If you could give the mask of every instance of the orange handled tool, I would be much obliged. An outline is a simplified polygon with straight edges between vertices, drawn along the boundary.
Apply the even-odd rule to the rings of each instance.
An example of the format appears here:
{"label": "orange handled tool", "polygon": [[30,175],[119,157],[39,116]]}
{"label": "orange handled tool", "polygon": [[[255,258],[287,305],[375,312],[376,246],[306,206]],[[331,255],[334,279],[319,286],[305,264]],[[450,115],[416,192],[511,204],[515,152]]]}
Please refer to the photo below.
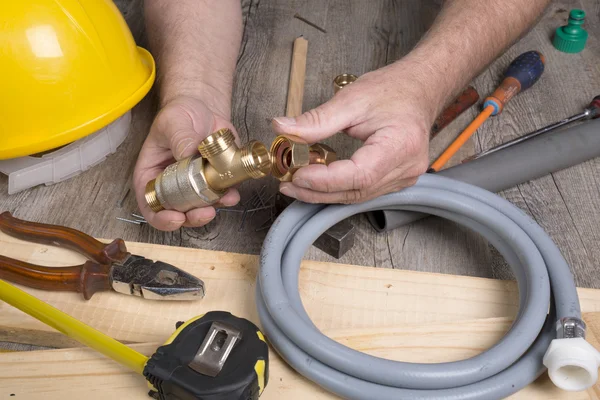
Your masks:
{"label": "orange handled tool", "polygon": [[495,90],[491,96],[485,99],[483,110],[479,114],[431,166],[428,172],[438,172],[489,117],[500,113],[509,100],[513,98],[518,93],[527,89],[537,82],[543,73],[545,60],[542,54],[536,51],[529,51],[522,54],[513,61],[506,71],[504,79],[499,87]]}

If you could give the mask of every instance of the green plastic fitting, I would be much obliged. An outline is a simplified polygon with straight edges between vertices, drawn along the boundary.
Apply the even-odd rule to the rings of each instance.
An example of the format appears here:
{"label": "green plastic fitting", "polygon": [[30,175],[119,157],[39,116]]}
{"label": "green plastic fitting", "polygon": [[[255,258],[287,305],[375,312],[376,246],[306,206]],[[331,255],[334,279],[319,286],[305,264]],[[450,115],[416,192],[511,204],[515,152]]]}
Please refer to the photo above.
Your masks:
{"label": "green plastic fitting", "polygon": [[585,11],[578,9],[573,9],[570,13],[567,25],[557,28],[553,40],[553,44],[556,49],[562,52],[569,53],[577,53],[582,51],[585,47],[588,36],[588,33],[582,26],[585,20]]}

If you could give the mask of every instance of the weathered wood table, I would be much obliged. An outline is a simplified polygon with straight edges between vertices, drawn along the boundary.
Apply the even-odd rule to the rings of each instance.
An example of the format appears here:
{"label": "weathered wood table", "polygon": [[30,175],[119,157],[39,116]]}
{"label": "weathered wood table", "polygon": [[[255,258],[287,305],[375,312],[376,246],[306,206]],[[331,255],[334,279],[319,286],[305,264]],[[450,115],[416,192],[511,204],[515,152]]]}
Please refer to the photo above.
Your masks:
{"label": "weathered wood table", "polygon": [[[244,32],[233,99],[233,121],[243,141],[257,139],[268,143],[273,138],[268,119],[284,114],[293,39],[302,34],[309,40],[304,104],[306,110],[324,102],[333,95],[332,78],[341,73],[362,74],[390,63],[406,54],[432,23],[442,1],[329,1],[247,0],[243,2]],[[7,196],[7,178],[0,175],[0,210],[9,210],[19,218],[71,226],[103,239],[120,237],[126,240],[258,254],[266,230],[256,232],[256,225],[266,219],[258,215],[240,229],[241,215],[223,212],[208,226],[198,229],[183,229],[170,233],[118,221],[115,217],[127,217],[138,208],[130,193],[119,208],[119,203],[127,193],[136,158],[155,112],[151,95],[134,109],[133,130],[116,154],[84,174],[57,185],[36,188],[11,196]],[[541,51],[547,58],[546,72],[538,84],[512,101],[502,115],[487,122],[455,159],[513,138],[580,111],[600,90],[600,1],[554,1],[536,27],[472,82],[482,96],[488,95],[499,82],[504,68],[521,52],[534,49]],[[578,286],[600,288],[600,274],[595,273],[600,261],[600,161],[596,159],[505,191],[501,194],[530,214],[554,239],[573,269]],[[432,218],[383,234],[376,234],[363,216],[356,216],[352,221],[358,228],[356,246],[340,261],[345,263],[509,279],[510,274],[499,254],[475,234],[450,222]],[[581,54],[563,54],[554,49],[550,40],[555,28],[565,23],[569,9],[584,8],[588,15],[585,27],[591,33],[587,47]],[[477,113],[475,106],[442,132],[431,144],[431,157],[437,155]],[[121,0],[120,4],[136,36],[144,45],[140,1]],[[327,141],[343,157],[348,157],[361,144],[340,134]],[[277,192],[277,184],[273,179],[245,183],[241,189],[243,200],[265,184],[269,194]],[[326,34],[294,18],[296,12],[327,29]],[[314,247],[307,256],[317,260],[336,261]]]}

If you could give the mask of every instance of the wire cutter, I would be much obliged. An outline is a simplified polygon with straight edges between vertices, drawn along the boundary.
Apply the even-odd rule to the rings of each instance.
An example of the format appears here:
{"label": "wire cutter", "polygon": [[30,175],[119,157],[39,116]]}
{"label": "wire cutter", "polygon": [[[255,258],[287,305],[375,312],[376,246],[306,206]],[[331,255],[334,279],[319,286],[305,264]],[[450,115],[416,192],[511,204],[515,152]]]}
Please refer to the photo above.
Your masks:
{"label": "wire cutter", "polygon": [[0,231],[16,238],[31,242],[68,248],[85,256],[90,260],[81,265],[68,267],[47,267],[35,265],[0,255],[0,278],[37,289],[56,291],[73,291],[82,293],[87,301],[98,291],[113,290],[120,293],[137,296],[147,299],[162,300],[193,300],[203,298],[205,293],[203,281],[169,264],[159,261],[153,261],[141,256],[129,253],[123,240],[117,239],[107,245],[86,234],[71,228],[25,221],[15,218],[8,211],[0,214]]}

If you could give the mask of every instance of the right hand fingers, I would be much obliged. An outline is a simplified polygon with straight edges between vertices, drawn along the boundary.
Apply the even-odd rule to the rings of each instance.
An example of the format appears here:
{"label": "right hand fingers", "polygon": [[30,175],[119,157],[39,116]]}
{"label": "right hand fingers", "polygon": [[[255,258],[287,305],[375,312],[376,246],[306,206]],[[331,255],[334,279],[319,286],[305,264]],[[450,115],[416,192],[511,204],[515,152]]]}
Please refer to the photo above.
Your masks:
{"label": "right hand fingers", "polygon": [[272,125],[275,132],[279,134],[291,134],[296,135],[304,139],[310,143],[315,143],[325,139],[335,134],[340,131],[350,128],[357,122],[356,117],[363,108],[362,101],[355,101],[356,96],[349,96],[350,88],[343,92],[338,94],[325,103],[296,117],[277,117],[272,120]]}

